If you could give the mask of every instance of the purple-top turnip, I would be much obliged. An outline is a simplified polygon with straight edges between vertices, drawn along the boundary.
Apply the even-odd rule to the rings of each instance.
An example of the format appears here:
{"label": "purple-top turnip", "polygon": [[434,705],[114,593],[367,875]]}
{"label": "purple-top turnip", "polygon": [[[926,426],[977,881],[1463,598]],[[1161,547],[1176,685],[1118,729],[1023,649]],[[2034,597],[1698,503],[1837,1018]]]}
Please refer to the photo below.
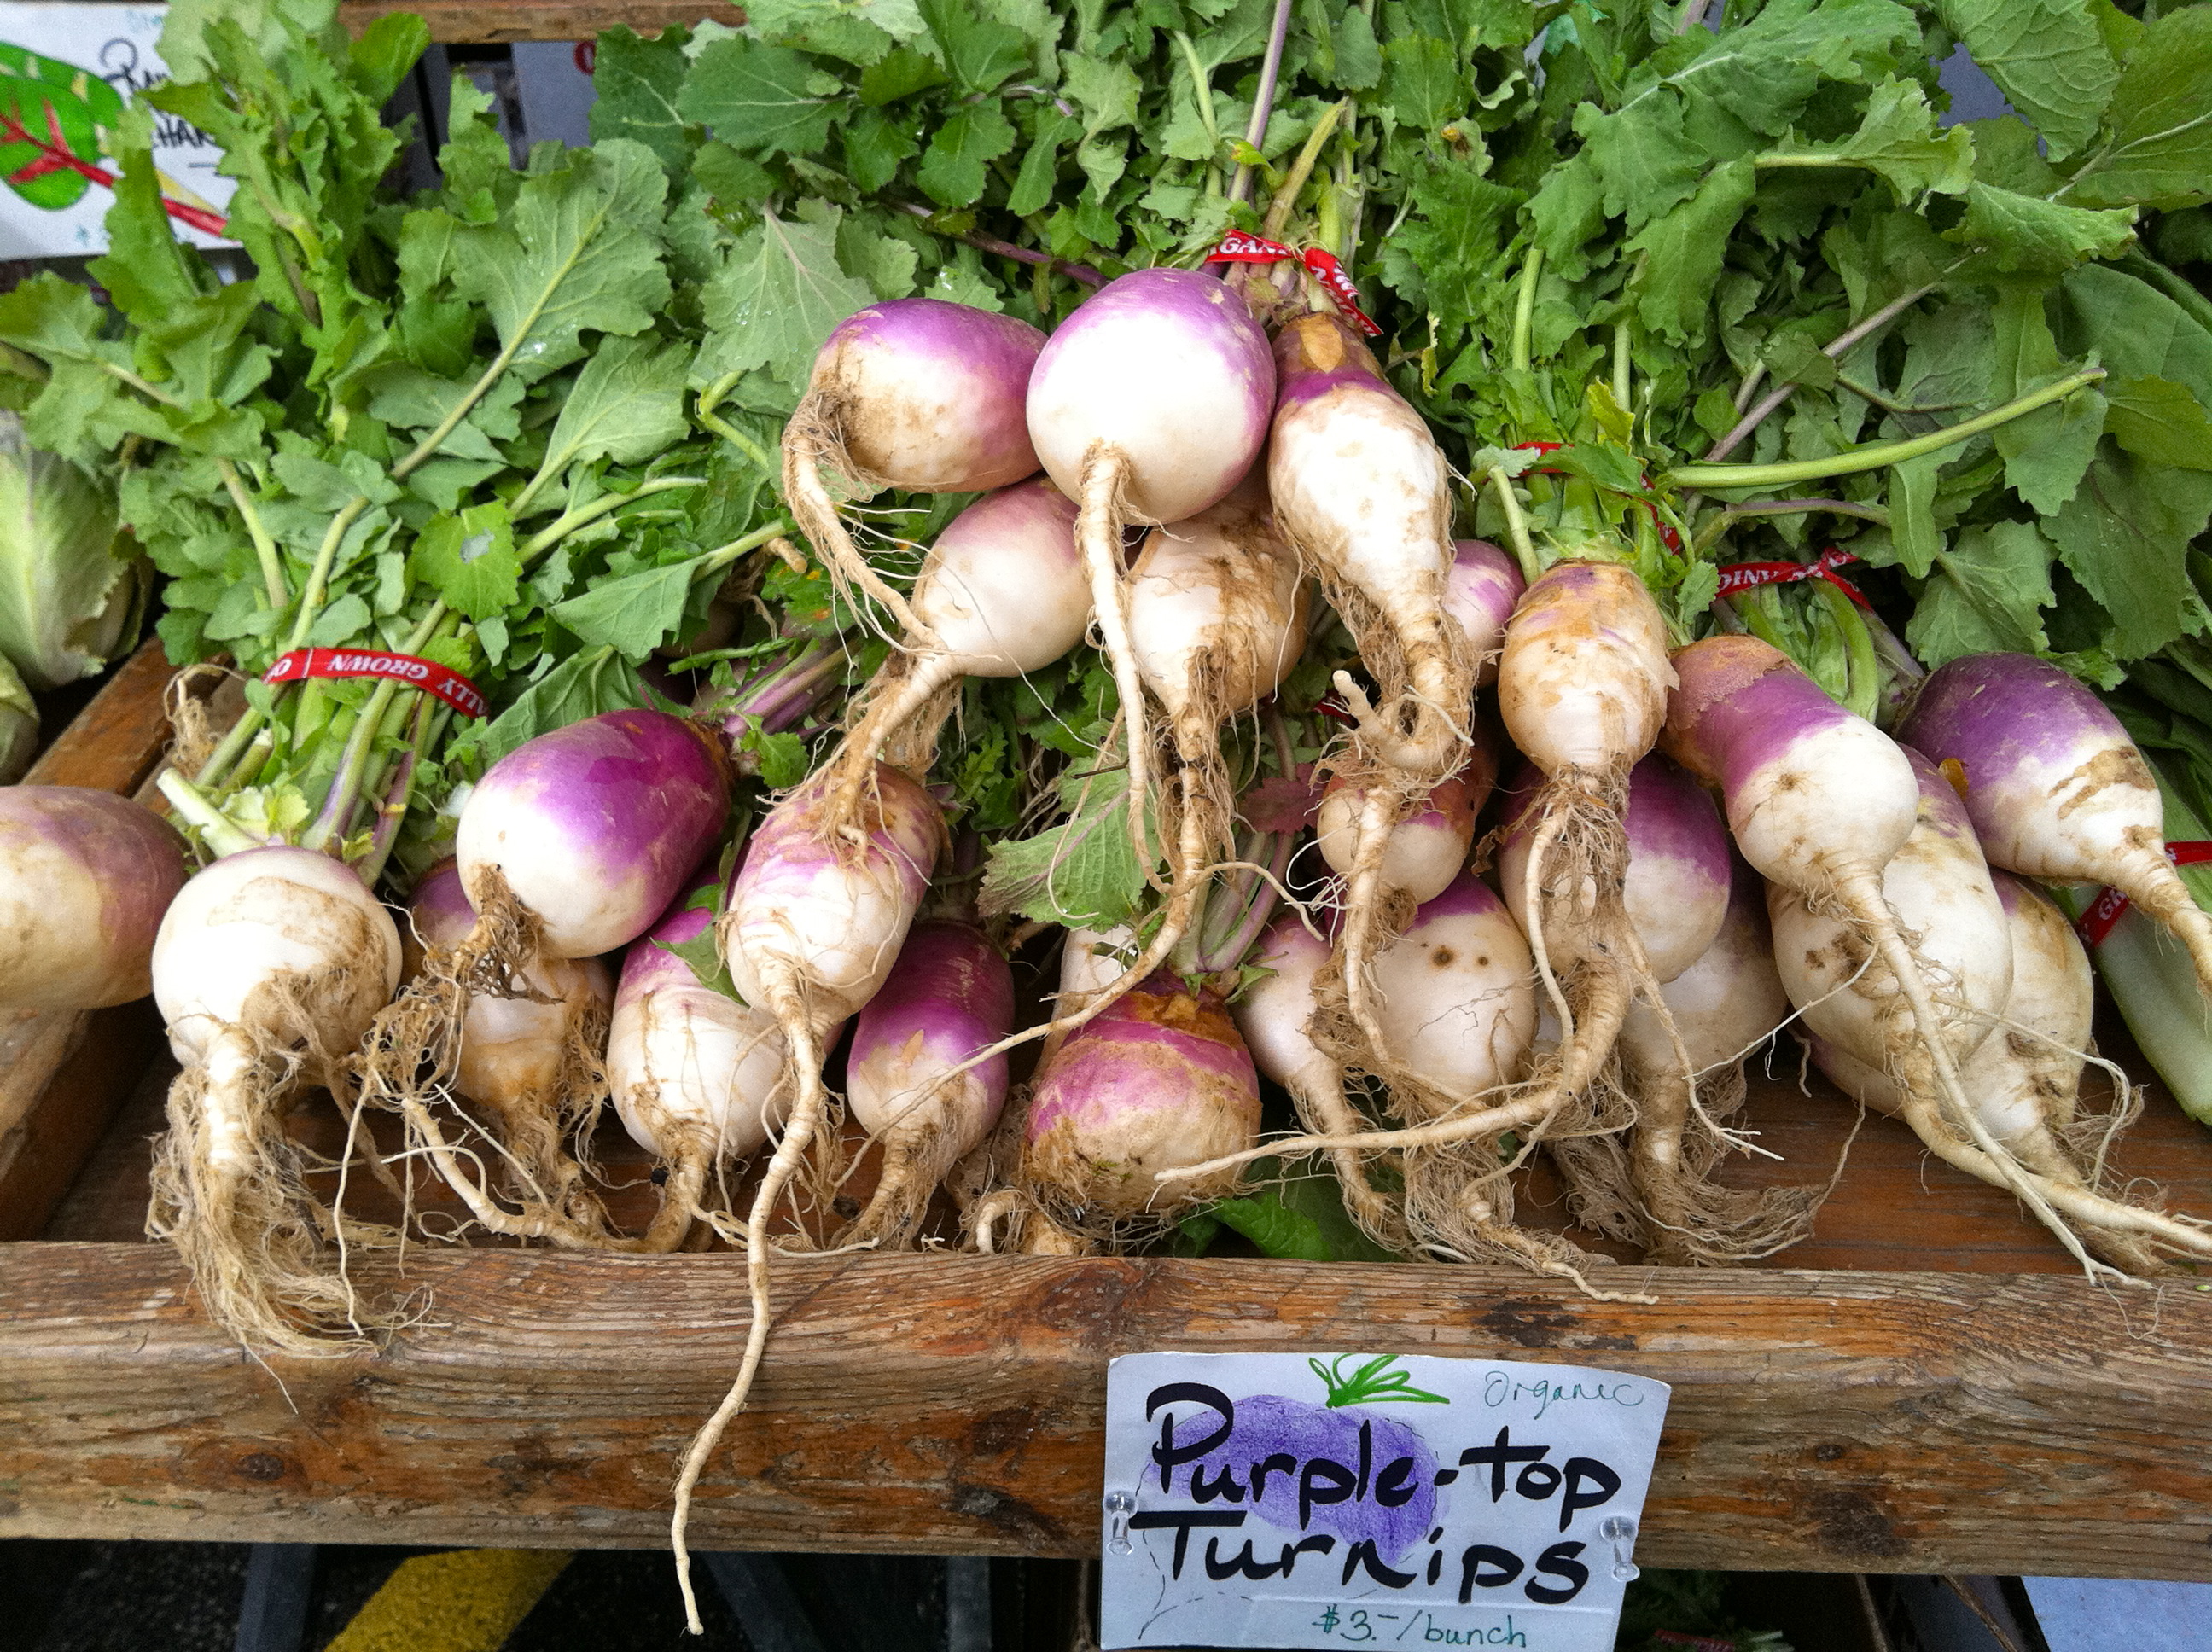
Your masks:
{"label": "purple-top turnip", "polygon": [[151,991],[150,958],[162,916],[187,878],[181,842],[164,821],[131,799],[86,788],[21,785],[0,787],[0,1010],[90,1010],[131,1001]]}

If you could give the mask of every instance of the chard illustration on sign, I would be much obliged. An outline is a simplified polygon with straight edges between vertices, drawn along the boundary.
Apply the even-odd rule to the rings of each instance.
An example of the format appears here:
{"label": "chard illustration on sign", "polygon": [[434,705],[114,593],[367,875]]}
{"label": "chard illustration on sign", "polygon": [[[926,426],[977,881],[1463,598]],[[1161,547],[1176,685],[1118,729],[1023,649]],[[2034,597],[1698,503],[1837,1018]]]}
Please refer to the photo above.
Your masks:
{"label": "chard illustration on sign", "polygon": [[1568,1652],[1610,1649],[1669,1390],[1650,1378],[1584,1368],[1392,1356],[1163,1355],[1125,1356],[1109,1369],[1102,1636],[1104,1646],[1516,1646]]}
{"label": "chard illustration on sign", "polygon": [[[19,258],[99,252],[107,246],[103,222],[118,175],[118,129],[131,94],[144,91],[167,77],[156,52],[166,7],[0,3],[0,177],[8,189],[0,197],[0,258]],[[219,245],[226,229],[222,209],[233,185],[215,171],[219,153],[205,134],[172,116],[152,116],[154,159],[164,209],[194,243]]]}

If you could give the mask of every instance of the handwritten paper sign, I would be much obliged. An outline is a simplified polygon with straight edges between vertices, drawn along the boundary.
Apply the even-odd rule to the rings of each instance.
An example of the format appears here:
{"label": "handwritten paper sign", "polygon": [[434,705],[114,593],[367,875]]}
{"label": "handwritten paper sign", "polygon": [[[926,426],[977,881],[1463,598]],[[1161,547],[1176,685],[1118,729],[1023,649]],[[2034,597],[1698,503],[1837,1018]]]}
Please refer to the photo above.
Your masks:
{"label": "handwritten paper sign", "polygon": [[1670,1389],[1649,1377],[1580,1367],[1420,1357],[1151,1354],[1115,1358],[1109,1373],[1102,1608],[1103,1647],[1516,1647],[1535,1652],[1610,1652]]}
{"label": "handwritten paper sign", "polygon": [[[0,259],[100,253],[108,246],[104,222],[118,173],[114,128],[130,97],[167,78],[156,49],[167,8],[160,5],[26,3],[0,0]],[[222,246],[222,213],[235,184],[216,172],[221,152],[209,136],[173,116],[155,115],[154,158],[165,207],[179,237],[202,247]]]}

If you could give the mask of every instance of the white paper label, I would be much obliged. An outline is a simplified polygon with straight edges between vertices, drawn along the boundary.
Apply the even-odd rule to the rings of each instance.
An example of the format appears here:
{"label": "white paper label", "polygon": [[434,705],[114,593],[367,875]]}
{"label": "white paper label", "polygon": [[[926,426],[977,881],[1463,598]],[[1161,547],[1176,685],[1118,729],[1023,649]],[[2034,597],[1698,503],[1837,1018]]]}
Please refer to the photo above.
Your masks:
{"label": "white paper label", "polygon": [[[11,3],[0,0],[0,259],[92,254],[108,247],[104,222],[118,171],[113,125],[129,99],[167,77],[156,48],[167,7],[90,4]],[[214,234],[235,184],[215,171],[221,152],[207,135],[173,116],[155,113],[154,158],[174,234],[198,246],[228,245]]]}
{"label": "white paper label", "polygon": [[1102,1594],[1103,1647],[1514,1647],[1534,1652],[1610,1652],[1670,1389],[1651,1378],[1583,1367],[1413,1356],[1146,1354],[1114,1359],[1109,1374]]}

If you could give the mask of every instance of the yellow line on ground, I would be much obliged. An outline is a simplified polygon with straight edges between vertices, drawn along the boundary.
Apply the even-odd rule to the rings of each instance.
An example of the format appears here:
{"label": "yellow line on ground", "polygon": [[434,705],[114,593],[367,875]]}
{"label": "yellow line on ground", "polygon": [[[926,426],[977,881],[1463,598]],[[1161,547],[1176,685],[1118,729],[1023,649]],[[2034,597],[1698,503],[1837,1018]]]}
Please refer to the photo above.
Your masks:
{"label": "yellow line on ground", "polygon": [[404,1562],[326,1649],[325,1652],[495,1652],[545,1592],[572,1557],[562,1551],[477,1549],[417,1557]]}

